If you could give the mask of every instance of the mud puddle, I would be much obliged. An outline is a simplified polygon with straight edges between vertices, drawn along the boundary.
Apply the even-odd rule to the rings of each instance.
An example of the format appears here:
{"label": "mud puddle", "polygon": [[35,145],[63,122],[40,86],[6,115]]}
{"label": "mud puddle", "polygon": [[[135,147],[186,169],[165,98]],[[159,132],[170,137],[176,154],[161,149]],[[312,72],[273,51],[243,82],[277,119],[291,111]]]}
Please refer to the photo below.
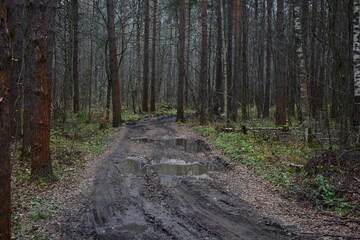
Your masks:
{"label": "mud puddle", "polygon": [[143,137],[139,138],[134,138],[131,140],[145,143],[149,142],[153,142],[169,147],[179,148],[184,151],[190,153],[198,153],[202,151],[201,145],[199,144],[197,140],[193,139],[168,137],[161,138],[157,139],[154,139]]}
{"label": "mud puddle", "polygon": [[153,161],[150,163],[145,162],[140,159],[134,158],[127,158],[121,162],[121,168],[124,173],[131,174],[144,174],[149,173],[154,170],[158,175],[179,176],[193,176],[206,174],[211,171],[211,172],[216,171],[214,172],[226,171],[225,167],[219,164],[215,164],[207,162],[206,163],[192,162],[191,163],[176,159],[170,159],[162,160],[158,162]]}
{"label": "mud puddle", "polygon": [[144,225],[140,225],[136,223],[132,223],[121,226],[115,227],[109,227],[105,228],[101,231],[99,232],[105,233],[122,232],[130,232],[141,233],[145,232],[148,228],[148,227]]}

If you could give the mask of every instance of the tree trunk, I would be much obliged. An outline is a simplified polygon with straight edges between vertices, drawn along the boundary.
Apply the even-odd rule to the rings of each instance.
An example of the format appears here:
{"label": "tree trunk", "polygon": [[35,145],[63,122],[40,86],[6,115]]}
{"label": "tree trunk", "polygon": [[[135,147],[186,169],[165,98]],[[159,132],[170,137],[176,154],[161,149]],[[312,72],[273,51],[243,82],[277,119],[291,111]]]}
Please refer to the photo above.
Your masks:
{"label": "tree trunk", "polygon": [[14,116],[12,117],[11,126],[11,133],[12,137],[19,138],[21,135],[21,117],[22,81],[22,76],[24,48],[23,49],[24,29],[24,13],[23,9],[24,5],[23,0],[13,0],[8,2],[8,27],[9,31],[16,34],[12,37],[11,46],[11,53],[12,59],[10,68],[11,74],[12,83],[11,106],[14,106],[15,110],[13,112]]}
{"label": "tree trunk", "polygon": [[185,121],[184,112],[184,88],[185,66],[185,0],[180,0],[180,27],[179,42],[180,46],[179,53],[179,78],[178,83],[177,104],[177,116],[176,121],[180,121],[181,122]]}
{"label": "tree trunk", "polygon": [[310,111],[312,118],[318,120],[319,118],[319,110],[320,112],[319,106],[320,106],[319,102],[320,96],[318,79],[319,75],[318,76],[319,69],[318,65],[319,61],[318,59],[319,53],[318,54],[319,47],[316,46],[317,40],[317,33],[318,15],[317,17],[318,11],[318,0],[313,0],[312,6],[311,27],[310,51],[310,75],[309,86],[310,92]]}
{"label": "tree trunk", "polygon": [[208,53],[208,48],[207,27],[207,0],[202,0],[201,11],[201,50],[200,71],[200,88],[201,86],[200,93],[201,104],[200,109],[200,123],[203,124],[206,122],[207,118],[206,114],[207,102],[207,87],[208,71],[207,67]]}
{"label": "tree trunk", "polygon": [[156,33],[157,13],[157,0],[153,0],[154,2],[154,6],[153,15],[154,13],[153,19],[152,46],[152,63],[151,82],[151,92],[150,107],[150,111],[153,112],[155,111],[156,95]]}
{"label": "tree trunk", "polygon": [[148,93],[149,63],[149,20],[150,22],[149,15],[149,0],[145,0],[145,14],[144,41],[144,60],[143,67],[144,65],[143,76],[143,91],[142,108],[144,112],[148,112],[149,111],[148,106]]}
{"label": "tree trunk", "polygon": [[119,80],[118,68],[117,51],[115,34],[114,15],[114,0],[107,0],[107,7],[108,21],[107,25],[109,38],[109,50],[110,72],[110,78],[112,89],[112,96],[113,118],[113,127],[119,127],[121,124],[121,102]]}
{"label": "tree trunk", "polygon": [[356,113],[357,124],[360,131],[360,76],[360,0],[354,0],[354,13],[353,34],[353,48],[354,80],[354,94],[355,100]]}
{"label": "tree trunk", "polygon": [[270,109],[270,93],[271,79],[272,59],[272,12],[273,0],[267,0],[267,23],[266,44],[266,66],[265,81],[264,98],[263,117],[269,117]]}
{"label": "tree trunk", "polygon": [[134,96],[136,104],[134,104],[134,108],[136,109],[136,105],[140,114],[141,112],[141,88],[140,90],[141,82],[141,33],[141,0],[138,0],[137,4],[138,4],[137,14],[136,21],[136,83]]}
{"label": "tree trunk", "polygon": [[248,22],[247,17],[248,19],[247,12],[247,0],[242,0],[242,5],[244,6],[242,9],[243,15],[241,16],[242,18],[242,69],[242,77],[240,85],[241,91],[240,90],[241,94],[240,93],[241,98],[241,102],[242,118],[247,120],[248,116],[249,118],[247,109],[248,101],[249,90],[248,74],[248,50],[247,52],[248,44]]}
{"label": "tree trunk", "polygon": [[221,7],[222,1],[218,1],[217,4],[216,12],[217,22],[217,36],[216,57],[216,73],[215,86],[214,103],[214,107],[213,112],[215,115],[219,115],[221,111],[222,105],[223,107],[222,101],[222,97],[223,91],[222,87],[223,83],[223,68],[222,64],[223,46],[223,40],[222,36],[223,32],[222,27],[222,16],[221,12],[222,6]]}
{"label": "tree trunk", "polygon": [[241,60],[241,53],[240,49],[241,41],[241,0],[235,0],[234,11],[234,27],[235,31],[234,46],[234,71],[233,88],[232,101],[231,118],[233,121],[237,121],[239,104],[240,89],[240,85],[242,76],[241,77],[242,74],[240,70]]}
{"label": "tree trunk", "polygon": [[233,39],[234,7],[234,0],[230,0],[228,1],[227,18],[227,24],[228,28],[227,39],[227,57],[226,55],[227,61],[226,59],[227,65],[227,73],[226,71],[227,76],[226,95],[225,94],[227,104],[226,109],[226,118],[230,117],[230,113],[232,105],[232,95],[233,73]]}
{"label": "tree trunk", "polygon": [[285,28],[284,5],[284,0],[277,0],[277,20],[276,24],[277,36],[277,48],[278,52],[277,57],[277,78],[276,109],[276,126],[284,126],[286,123],[286,82],[287,84],[286,77],[286,49]]}
{"label": "tree trunk", "polygon": [[51,86],[50,75],[49,75],[52,58],[51,50],[52,44],[51,28],[55,18],[55,3],[50,0],[32,1],[26,0],[26,21],[28,25],[26,29],[25,39],[27,47],[25,51],[25,78],[31,85],[30,99],[32,112],[29,120],[31,131],[30,142],[31,152],[31,174],[33,178],[42,177],[50,180],[54,179],[50,155],[50,149],[49,145],[50,133]]}
{"label": "tree trunk", "polygon": [[11,125],[11,117],[12,113],[11,106],[11,87],[12,85],[10,75],[10,58],[11,60],[9,44],[10,37],[6,22],[7,22],[7,7],[8,1],[0,0],[0,150],[0,214],[1,212],[0,221],[0,240],[11,240],[11,199],[10,180],[11,172],[10,161]]}
{"label": "tree trunk", "polygon": [[76,114],[79,110],[79,88],[78,67],[78,58],[79,50],[78,29],[79,16],[78,7],[78,0],[72,0],[73,20],[73,45],[72,64],[73,90],[74,90],[73,101],[73,110]]}

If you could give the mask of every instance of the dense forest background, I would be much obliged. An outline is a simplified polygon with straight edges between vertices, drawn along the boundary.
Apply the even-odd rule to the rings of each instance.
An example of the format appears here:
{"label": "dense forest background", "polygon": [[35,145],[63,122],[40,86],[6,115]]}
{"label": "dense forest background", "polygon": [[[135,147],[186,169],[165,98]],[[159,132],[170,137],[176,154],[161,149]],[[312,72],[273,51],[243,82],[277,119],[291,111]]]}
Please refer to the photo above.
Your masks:
{"label": "dense forest background", "polygon": [[[315,135],[326,143],[327,148],[353,149],[359,145],[360,51],[359,35],[360,31],[360,2],[356,0],[201,0],[58,0],[16,0],[10,1],[0,0],[1,45],[0,80],[0,133],[1,137],[0,166],[1,170],[0,183],[0,206],[9,212],[10,145],[21,146],[22,155],[31,158],[31,174],[35,177],[53,178],[49,144],[51,123],[66,122],[80,116],[91,122],[103,123],[111,119],[114,127],[121,126],[123,112],[144,113],[153,112],[160,108],[177,109],[177,121],[185,121],[185,110],[195,110],[201,124],[214,121],[245,122],[261,118],[273,119],[274,126],[286,129],[292,126],[303,126],[309,135]],[[1,228],[7,225],[9,220],[0,223]]]}

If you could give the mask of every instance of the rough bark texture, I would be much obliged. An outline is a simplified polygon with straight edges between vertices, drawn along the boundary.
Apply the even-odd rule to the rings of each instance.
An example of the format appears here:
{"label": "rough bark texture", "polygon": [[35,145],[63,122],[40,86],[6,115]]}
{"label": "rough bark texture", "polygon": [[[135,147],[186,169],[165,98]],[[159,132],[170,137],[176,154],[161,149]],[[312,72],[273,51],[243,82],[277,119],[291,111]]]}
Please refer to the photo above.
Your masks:
{"label": "rough bark texture", "polygon": [[11,106],[11,82],[9,69],[10,65],[9,34],[7,27],[7,14],[6,1],[0,0],[0,150],[0,222],[0,240],[10,240],[11,236],[10,228],[11,222],[11,204],[10,177],[11,173],[10,162],[10,147],[11,137],[10,132]]}
{"label": "rough bark texture", "polygon": [[201,13],[201,49],[200,70],[200,99],[201,103],[200,110],[200,123],[203,124],[206,122],[207,118],[206,114],[207,104],[207,87],[208,71],[207,64],[208,56],[208,52],[207,21],[207,0],[202,0]]}
{"label": "rough bark texture", "polygon": [[78,29],[79,16],[78,7],[78,0],[72,0],[73,20],[72,18],[73,24],[73,49],[72,60],[72,64],[73,70],[72,68],[73,85],[73,89],[74,93],[73,98],[73,110],[76,114],[79,110],[79,87],[78,60],[79,50]]}
{"label": "rough bark texture", "polygon": [[55,17],[55,2],[48,0],[34,1],[26,0],[26,17],[28,25],[26,28],[25,40],[26,38],[25,63],[25,77],[27,82],[31,84],[30,95],[30,99],[32,112],[30,118],[30,127],[32,133],[30,137],[31,157],[31,174],[33,178],[40,177],[53,179],[52,166],[50,156],[50,149],[49,145],[50,133],[51,86],[49,76],[49,67],[53,57],[48,53],[51,46],[50,40],[52,39],[50,28],[52,27],[53,20]]}
{"label": "rough bark texture", "polygon": [[144,112],[148,112],[149,111],[148,106],[148,92],[149,72],[149,20],[150,22],[149,13],[149,0],[145,0],[145,11],[144,38],[144,58],[143,67],[144,65],[143,74],[143,89],[142,108]]}
{"label": "rough bark texture", "polygon": [[239,104],[240,86],[242,75],[241,77],[242,74],[240,70],[241,60],[241,53],[240,49],[241,41],[241,0],[235,0],[234,11],[234,27],[235,31],[234,46],[234,71],[233,86],[232,101],[231,118],[233,121],[237,121]]}
{"label": "rough bark texture", "polygon": [[179,76],[178,83],[177,104],[177,116],[176,121],[183,121],[185,120],[184,113],[184,88],[185,66],[185,0],[180,0],[180,29],[179,40],[180,44],[179,55]]}
{"label": "rough bark texture", "polygon": [[154,6],[153,15],[154,13],[153,20],[152,39],[152,63],[151,82],[151,92],[150,107],[150,111],[155,111],[156,97],[156,38],[157,30],[156,32],[157,14],[157,0],[153,0]]}
{"label": "rough bark texture", "polygon": [[286,124],[286,65],[286,48],[285,41],[286,43],[285,34],[285,28],[284,5],[284,0],[277,0],[277,20],[276,24],[277,38],[277,78],[276,109],[276,126],[282,126]]}
{"label": "rough bark texture", "polygon": [[121,124],[121,114],[120,89],[118,69],[117,51],[115,34],[114,13],[114,0],[107,0],[107,7],[108,21],[107,25],[109,38],[109,49],[110,71],[110,78],[112,89],[112,96],[113,118],[113,127],[119,127]]}

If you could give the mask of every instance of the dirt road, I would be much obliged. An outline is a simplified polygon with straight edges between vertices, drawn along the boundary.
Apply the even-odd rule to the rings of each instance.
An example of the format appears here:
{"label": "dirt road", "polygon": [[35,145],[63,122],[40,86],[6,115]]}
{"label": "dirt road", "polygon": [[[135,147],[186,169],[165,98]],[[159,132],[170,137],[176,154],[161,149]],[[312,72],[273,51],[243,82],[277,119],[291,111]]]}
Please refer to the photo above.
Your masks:
{"label": "dirt road", "polygon": [[62,239],[222,239],[228,240],[233,239],[303,239],[282,228],[278,223],[263,217],[246,203],[240,201],[214,182],[211,177],[219,171],[231,171],[230,167],[218,156],[213,155],[205,141],[194,139],[186,133],[179,131],[174,123],[175,116],[168,116],[126,125],[123,130],[125,132],[117,147],[104,162],[98,174],[92,193],[85,201],[85,207],[71,217],[62,229],[64,235]]}

